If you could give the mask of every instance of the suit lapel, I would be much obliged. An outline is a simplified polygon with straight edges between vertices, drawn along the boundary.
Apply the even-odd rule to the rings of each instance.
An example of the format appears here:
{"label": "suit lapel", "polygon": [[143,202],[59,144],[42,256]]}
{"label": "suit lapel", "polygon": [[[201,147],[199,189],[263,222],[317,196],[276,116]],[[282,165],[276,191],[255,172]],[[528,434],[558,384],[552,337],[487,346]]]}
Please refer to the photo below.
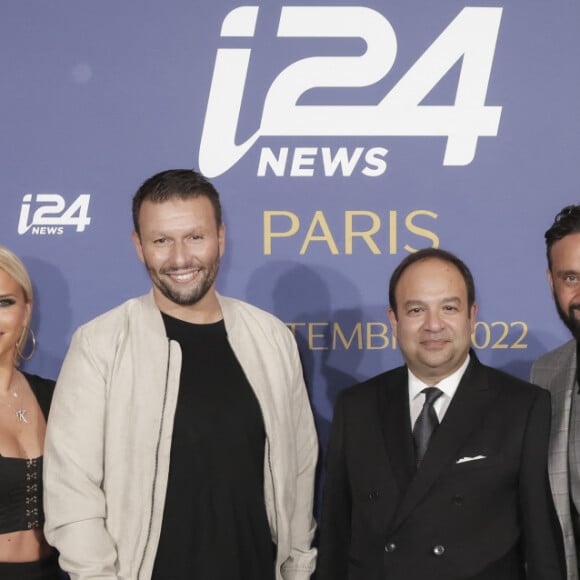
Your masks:
{"label": "suit lapel", "polygon": [[571,423],[572,400],[577,371],[576,366],[576,344],[574,341],[569,348],[565,349],[565,355],[554,361],[554,372],[550,378],[548,386],[552,399],[552,418],[549,463],[549,473],[556,509],[562,525],[569,571],[569,578],[577,578],[577,558],[570,503],[570,493],[569,460],[572,465],[576,464],[577,459],[569,455],[569,445],[570,437],[580,437]]}
{"label": "suit lapel", "polygon": [[401,502],[394,523],[393,529],[399,526],[409,515],[439,477],[450,465],[456,461],[460,449],[471,432],[477,429],[489,411],[499,392],[498,388],[487,383],[485,370],[472,352],[471,361],[461,381],[442,422],[432,438],[420,469],[418,470]]}
{"label": "suit lapel", "polygon": [[[552,409],[552,451],[559,447],[561,451],[567,453],[568,441],[569,422],[573,391],[576,380],[577,371],[576,366],[576,343],[571,341],[570,346],[555,362],[553,375],[549,378],[548,387],[551,393]],[[553,460],[553,452],[549,458]]]}
{"label": "suit lapel", "polygon": [[[554,376],[551,382],[550,389],[552,405],[551,448],[551,452],[549,458],[549,474],[567,472],[567,465],[568,443],[573,390],[576,378],[576,370],[575,366],[567,365],[561,367]],[[566,457],[565,461],[562,457]]]}
{"label": "suit lapel", "polygon": [[380,395],[379,401],[383,435],[386,448],[401,497],[405,494],[409,484],[415,474],[415,457],[410,420],[407,367],[401,367],[394,370],[395,375],[389,383],[379,391]]}

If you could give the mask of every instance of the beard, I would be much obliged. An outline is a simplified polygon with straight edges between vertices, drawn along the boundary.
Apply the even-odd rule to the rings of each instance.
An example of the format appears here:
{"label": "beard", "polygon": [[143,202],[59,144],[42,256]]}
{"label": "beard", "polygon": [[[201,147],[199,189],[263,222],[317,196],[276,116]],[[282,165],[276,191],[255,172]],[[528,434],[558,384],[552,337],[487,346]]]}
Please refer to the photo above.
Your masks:
{"label": "beard", "polygon": [[[167,299],[176,304],[182,306],[192,306],[204,298],[215,282],[219,270],[220,260],[219,254],[214,260],[204,265],[189,264],[181,267],[169,267],[163,268],[157,271],[145,262],[146,268],[153,283],[158,289]],[[165,275],[189,269],[198,269],[197,277],[198,279],[196,284],[187,288],[175,287]]]}
{"label": "beard", "polygon": [[555,303],[558,314],[560,318],[565,325],[570,331],[576,340],[580,342],[580,320],[574,315],[574,311],[580,311],[580,303],[574,303],[570,304],[567,311],[563,309],[557,299],[555,299]]}

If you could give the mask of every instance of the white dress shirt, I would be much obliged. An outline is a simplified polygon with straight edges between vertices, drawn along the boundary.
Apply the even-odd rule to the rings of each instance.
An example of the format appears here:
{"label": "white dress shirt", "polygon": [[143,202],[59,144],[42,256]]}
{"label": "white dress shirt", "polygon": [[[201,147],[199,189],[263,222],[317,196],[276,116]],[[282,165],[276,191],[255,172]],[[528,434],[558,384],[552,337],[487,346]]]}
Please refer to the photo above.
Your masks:
{"label": "white dress shirt", "polygon": [[425,396],[421,391],[427,387],[436,387],[441,390],[443,394],[439,396],[433,405],[440,424],[441,423],[466,369],[469,363],[470,358],[468,354],[463,364],[453,373],[436,384],[427,384],[418,379],[408,368],[408,386],[410,409],[411,428],[413,428],[416,421],[423,407],[425,400]]}

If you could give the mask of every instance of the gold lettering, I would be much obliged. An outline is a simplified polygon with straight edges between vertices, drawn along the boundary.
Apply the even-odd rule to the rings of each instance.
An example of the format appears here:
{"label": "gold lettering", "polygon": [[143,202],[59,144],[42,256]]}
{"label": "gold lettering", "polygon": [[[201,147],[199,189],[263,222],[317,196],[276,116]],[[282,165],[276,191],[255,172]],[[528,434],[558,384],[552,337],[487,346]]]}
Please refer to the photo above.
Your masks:
{"label": "gold lettering", "polygon": [[334,322],[333,326],[332,345],[332,349],[335,350],[337,346],[337,337],[347,351],[348,350],[356,337],[356,342],[358,350],[362,350],[363,346],[362,331],[362,323],[360,322],[356,323],[348,340],[347,339],[338,322]]}
{"label": "gold lettering", "polygon": [[397,252],[397,211],[392,209],[389,213],[389,253],[394,256]]}
{"label": "gold lettering", "polygon": [[328,350],[328,346],[314,346],[314,339],[326,339],[326,333],[315,333],[314,331],[316,326],[328,327],[330,323],[326,322],[312,322],[308,324],[308,343],[310,350]]}
{"label": "gold lettering", "polygon": [[[263,215],[264,223],[264,255],[271,255],[272,251],[272,238],[290,237],[296,234],[299,228],[299,218],[295,213],[288,211],[265,211]],[[280,231],[274,232],[272,229],[272,218],[281,216],[290,219],[290,228],[284,231]]]}
{"label": "gold lettering", "polygon": [[290,323],[286,323],[286,325],[291,331],[294,336],[296,336],[296,328],[299,327],[306,326],[307,323],[303,322],[288,322]]}
{"label": "gold lettering", "polygon": [[[349,255],[353,253],[353,237],[361,237],[370,249],[373,254],[380,255],[381,251],[372,238],[372,236],[378,232],[381,226],[381,221],[378,215],[375,212],[359,210],[361,211],[345,211],[345,254]],[[372,224],[370,228],[366,230],[359,230],[355,231],[353,228],[353,216],[365,216],[371,218]]]}
{"label": "gold lettering", "polygon": [[[388,328],[386,324],[381,322],[369,322],[366,326],[366,345],[368,350],[375,350],[384,349],[389,346],[389,339],[387,335]],[[380,339],[378,346],[373,346],[374,339]],[[373,329],[378,328],[380,332],[374,332]]]}
{"label": "gold lettering", "polygon": [[[434,219],[438,219],[438,214],[427,210],[415,210],[407,215],[405,222],[407,228],[410,232],[422,237],[429,239],[432,243],[432,248],[439,248],[439,237],[433,232],[415,225],[413,222],[414,218],[419,215],[425,215]],[[418,249],[406,244],[403,248],[409,252],[416,252]]]}
{"label": "gold lettering", "polygon": [[[315,214],[300,251],[300,255],[304,255],[309,245],[313,241],[325,241],[333,255],[338,255],[339,251],[335,241],[331,233],[330,229],[322,211],[318,210]],[[314,235],[314,231],[318,225],[322,231],[322,235]]]}

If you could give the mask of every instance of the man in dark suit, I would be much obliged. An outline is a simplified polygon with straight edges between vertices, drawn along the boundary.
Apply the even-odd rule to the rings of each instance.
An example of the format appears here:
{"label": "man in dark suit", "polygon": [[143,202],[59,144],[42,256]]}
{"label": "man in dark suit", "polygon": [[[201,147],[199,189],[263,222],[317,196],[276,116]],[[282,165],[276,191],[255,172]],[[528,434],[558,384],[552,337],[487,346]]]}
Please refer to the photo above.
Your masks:
{"label": "man in dark suit", "polygon": [[551,394],[553,415],[549,454],[549,474],[556,508],[563,530],[568,570],[568,580],[579,580],[580,515],[580,393],[578,375],[578,353],[580,337],[580,205],[570,205],[561,210],[545,234],[548,264],[547,274],[558,314],[573,336],[572,340],[539,358],[532,366],[531,381],[549,390]]}
{"label": "man in dark suit", "polygon": [[406,364],[342,392],[337,399],[328,452],[317,580],[558,580],[566,578],[562,538],[550,491],[547,470],[547,456],[550,422],[550,401],[548,392],[480,363],[469,347],[477,310],[472,274],[463,262],[449,252],[429,248],[410,255],[395,269],[390,282],[388,315]]}

